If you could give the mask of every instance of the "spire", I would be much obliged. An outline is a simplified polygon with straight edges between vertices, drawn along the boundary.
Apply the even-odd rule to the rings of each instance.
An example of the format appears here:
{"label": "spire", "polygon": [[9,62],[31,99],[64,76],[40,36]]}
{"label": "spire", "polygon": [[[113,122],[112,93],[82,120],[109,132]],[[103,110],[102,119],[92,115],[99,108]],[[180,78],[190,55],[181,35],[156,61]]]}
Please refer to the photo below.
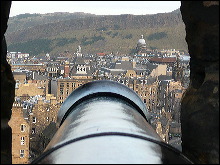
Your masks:
{"label": "spire", "polygon": [[77,56],[78,57],[82,57],[81,48],[80,44],[77,49],[77,54],[76,52]]}
{"label": "spire", "polygon": [[78,52],[81,53],[81,46],[79,44],[78,48]]}

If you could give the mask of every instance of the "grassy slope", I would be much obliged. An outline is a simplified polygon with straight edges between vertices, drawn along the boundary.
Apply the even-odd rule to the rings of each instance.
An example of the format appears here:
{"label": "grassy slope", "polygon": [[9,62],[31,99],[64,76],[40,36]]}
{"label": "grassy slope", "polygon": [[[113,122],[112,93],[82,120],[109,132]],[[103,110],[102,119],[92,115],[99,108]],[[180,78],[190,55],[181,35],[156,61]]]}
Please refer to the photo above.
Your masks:
{"label": "grassy slope", "polygon": [[[132,24],[129,24],[130,28],[125,29],[121,28],[118,30],[112,30],[115,28],[107,28],[107,30],[98,30],[96,25],[92,24],[91,20],[87,20],[88,25],[84,26],[84,29],[78,30],[73,30],[72,26],[81,26],[82,21],[62,22],[64,23],[50,24],[40,25],[35,28],[29,28],[23,31],[12,32],[8,37],[6,34],[6,40],[8,44],[8,51],[18,51],[26,53],[30,53],[30,55],[44,55],[49,52],[53,56],[58,56],[59,53],[62,53],[66,50],[70,51],[70,53],[74,53],[79,45],[83,46],[82,47],[82,51],[85,53],[112,52],[114,53],[118,52],[122,54],[126,54],[130,53],[132,49],[135,49],[138,40],[142,34],[143,34],[147,44],[148,48],[167,49],[181,49],[187,51],[187,45],[185,39],[185,27],[184,23],[180,23],[171,25],[161,26],[154,26],[154,28],[132,28]],[[150,19],[154,18],[158,21],[162,18],[166,18],[162,16],[158,15],[155,17],[147,17]],[[122,17],[112,19],[115,21],[113,25],[117,22],[122,26],[123,23],[120,24],[120,20]],[[169,17],[165,19],[169,19],[165,21],[171,21]],[[136,21],[141,21],[141,17]],[[130,21],[129,16],[128,18],[127,21]],[[174,21],[178,21],[177,17]],[[89,25],[94,26],[89,28]],[[99,21],[96,18],[95,21]],[[107,20],[110,21],[109,17]],[[140,27],[142,23],[139,25]],[[66,30],[71,29],[68,31]]]}

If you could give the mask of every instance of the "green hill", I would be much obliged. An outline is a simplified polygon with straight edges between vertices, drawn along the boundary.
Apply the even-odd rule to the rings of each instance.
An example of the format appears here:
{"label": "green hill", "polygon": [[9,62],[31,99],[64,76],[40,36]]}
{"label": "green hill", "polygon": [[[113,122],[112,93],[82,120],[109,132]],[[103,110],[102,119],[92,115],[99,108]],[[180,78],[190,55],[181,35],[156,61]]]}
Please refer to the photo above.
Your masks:
{"label": "green hill", "polygon": [[[99,16],[85,13],[77,13],[73,14],[67,13],[36,14],[34,15],[30,14],[20,15],[9,19],[8,27],[9,28],[6,33],[6,39],[8,46],[8,51],[18,51],[28,53],[32,56],[44,55],[48,53],[53,56],[57,56],[67,50],[73,53],[80,44],[84,53],[113,52],[114,53],[118,52],[122,54],[126,54],[131,53],[136,46],[138,40],[143,33],[148,47],[154,49],[179,49],[187,51],[187,45],[185,41],[185,26],[183,22],[179,11],[175,10],[174,12],[168,13],[163,13],[151,15],[131,15],[127,14],[123,15]],[[16,29],[15,21],[19,25]]]}

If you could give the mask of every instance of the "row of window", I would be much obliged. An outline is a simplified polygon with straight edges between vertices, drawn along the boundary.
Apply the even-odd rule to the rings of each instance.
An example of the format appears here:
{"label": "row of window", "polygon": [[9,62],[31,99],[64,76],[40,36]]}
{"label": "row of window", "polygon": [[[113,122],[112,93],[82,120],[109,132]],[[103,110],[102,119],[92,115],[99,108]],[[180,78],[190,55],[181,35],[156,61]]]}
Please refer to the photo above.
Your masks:
{"label": "row of window", "polygon": [[86,69],[87,68],[79,68],[78,66],[77,71],[84,71],[85,73]]}
{"label": "row of window", "polygon": [[[32,117],[32,122],[35,123],[36,123],[37,119],[36,117]],[[49,117],[46,117],[46,120],[49,121]],[[48,108],[47,111],[49,111]]]}
{"label": "row of window", "polygon": [[50,72],[57,72],[59,70],[56,68],[47,68],[47,71]]}
{"label": "row of window", "polygon": [[[26,125],[25,124],[21,124],[20,129],[21,132],[25,132]],[[36,119],[37,121],[36,117],[33,117],[33,123],[36,123]],[[35,133],[35,128],[32,128],[32,134]],[[46,120],[49,121],[49,117],[46,117]]]}
{"label": "row of window", "polygon": [[[64,93],[64,87],[60,87],[60,95],[63,95]],[[69,95],[70,93],[68,86],[66,89],[66,95]],[[74,88],[73,86],[71,91],[73,91],[75,89],[75,85]],[[78,87],[82,85],[83,84],[78,84]]]}
{"label": "row of window", "polygon": [[[78,87],[82,85],[82,83],[71,83],[72,87],[73,88]],[[60,83],[60,88],[64,88],[64,83]],[[69,83],[66,83],[67,89],[69,87]]]}
{"label": "row of window", "polygon": [[[25,124],[21,124],[20,130],[22,131],[20,132],[25,132],[26,126]],[[36,129],[34,128],[32,128],[32,133],[33,135],[36,131]]]}

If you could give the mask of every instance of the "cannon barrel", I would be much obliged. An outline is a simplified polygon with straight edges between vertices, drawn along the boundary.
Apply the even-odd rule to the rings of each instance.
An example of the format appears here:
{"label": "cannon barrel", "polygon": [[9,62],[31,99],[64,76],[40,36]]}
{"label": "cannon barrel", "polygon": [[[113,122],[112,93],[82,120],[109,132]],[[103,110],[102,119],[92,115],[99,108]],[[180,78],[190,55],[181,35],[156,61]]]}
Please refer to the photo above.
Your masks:
{"label": "cannon barrel", "polygon": [[117,164],[136,164],[140,163],[149,164],[165,164],[169,163],[182,164],[191,164],[192,162],[184,156],[181,152],[164,142],[148,122],[150,115],[145,105],[141,99],[133,90],[122,84],[113,81],[105,80],[100,80],[87,83],[73,91],[63,103],[58,113],[57,123],[59,128],[54,136],[42,154],[31,163],[34,164]]}

